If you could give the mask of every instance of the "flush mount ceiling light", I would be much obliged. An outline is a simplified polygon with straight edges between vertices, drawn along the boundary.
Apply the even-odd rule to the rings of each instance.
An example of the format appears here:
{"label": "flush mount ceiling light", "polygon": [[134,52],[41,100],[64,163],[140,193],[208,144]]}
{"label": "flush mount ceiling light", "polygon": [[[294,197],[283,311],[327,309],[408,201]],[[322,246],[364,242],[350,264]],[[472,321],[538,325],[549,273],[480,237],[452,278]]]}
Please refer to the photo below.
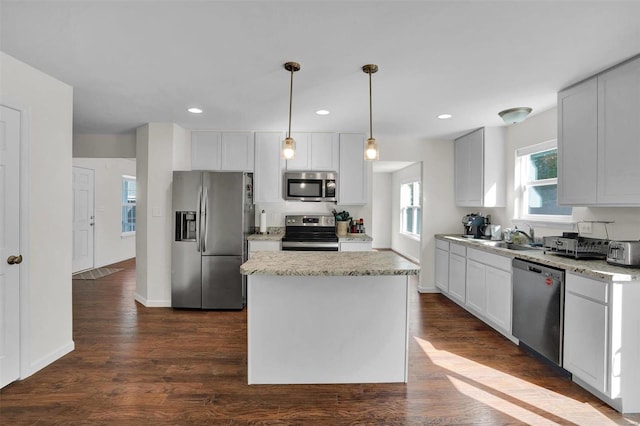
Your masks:
{"label": "flush mount ceiling light", "polygon": [[437,116],[437,118],[443,120],[452,118],[452,115],[450,114],[441,114]]}
{"label": "flush mount ceiling light", "polygon": [[330,113],[330,111],[322,109],[321,109],[314,112],[318,115],[329,115]]}
{"label": "flush mount ceiling light", "polygon": [[371,74],[378,72],[378,66],[374,64],[367,64],[362,67],[363,72],[367,73],[369,76],[369,96],[370,100],[369,104],[370,114],[370,138],[366,141],[364,155],[366,160],[378,160],[379,156],[379,151],[378,146],[376,141],[373,137],[372,126],[372,81]]}
{"label": "flush mount ceiling light", "polygon": [[500,117],[504,120],[505,123],[509,124],[513,124],[521,122],[525,120],[530,113],[531,113],[532,109],[528,107],[516,107],[518,108],[513,108],[502,111],[498,113]]}
{"label": "flush mount ceiling light", "polygon": [[282,144],[282,154],[285,159],[290,160],[295,158],[295,140],[291,136],[291,128],[292,106],[293,80],[293,73],[299,71],[301,67],[299,63],[295,62],[288,62],[284,64],[284,68],[291,73],[290,84],[289,123],[287,135]]}
{"label": "flush mount ceiling light", "polygon": [[186,110],[189,112],[195,114],[200,114],[204,111],[203,110],[197,107],[191,107]]}

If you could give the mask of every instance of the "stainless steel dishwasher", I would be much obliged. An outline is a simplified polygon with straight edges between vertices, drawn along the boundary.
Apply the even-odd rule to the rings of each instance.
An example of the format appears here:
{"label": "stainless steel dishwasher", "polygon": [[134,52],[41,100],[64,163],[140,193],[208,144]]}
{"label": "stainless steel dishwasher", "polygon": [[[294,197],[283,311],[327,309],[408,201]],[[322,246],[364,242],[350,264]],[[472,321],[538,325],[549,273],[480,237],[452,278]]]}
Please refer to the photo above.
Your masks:
{"label": "stainless steel dishwasher", "polygon": [[513,262],[513,318],[512,329],[513,335],[519,339],[520,343],[548,359],[557,365],[562,366],[563,315],[564,309],[564,289],[565,271],[515,258]]}

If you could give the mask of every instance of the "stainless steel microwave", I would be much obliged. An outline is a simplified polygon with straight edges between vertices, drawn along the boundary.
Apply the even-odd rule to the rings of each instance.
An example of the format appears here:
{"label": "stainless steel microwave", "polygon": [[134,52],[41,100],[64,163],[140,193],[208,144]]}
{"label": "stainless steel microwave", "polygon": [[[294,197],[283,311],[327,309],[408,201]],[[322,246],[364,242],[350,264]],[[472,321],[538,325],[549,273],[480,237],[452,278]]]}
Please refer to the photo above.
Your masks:
{"label": "stainless steel microwave", "polygon": [[337,173],[333,172],[285,172],[284,177],[284,187],[283,198],[286,200],[292,200],[310,202],[323,202],[321,201],[333,202],[337,200]]}

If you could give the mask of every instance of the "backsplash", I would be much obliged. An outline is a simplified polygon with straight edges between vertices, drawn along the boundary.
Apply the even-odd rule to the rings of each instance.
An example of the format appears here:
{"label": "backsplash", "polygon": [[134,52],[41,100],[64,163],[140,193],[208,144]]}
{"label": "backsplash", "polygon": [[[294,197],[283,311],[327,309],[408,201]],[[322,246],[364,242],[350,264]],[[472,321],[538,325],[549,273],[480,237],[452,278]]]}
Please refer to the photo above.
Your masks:
{"label": "backsplash", "polygon": [[257,228],[260,223],[260,213],[264,209],[267,215],[267,227],[285,227],[285,215],[321,214],[332,215],[331,211],[335,209],[339,211],[347,210],[354,219],[364,218],[365,225],[370,222],[365,206],[339,206],[334,203],[324,202],[294,202],[271,203],[255,204],[255,224]]}

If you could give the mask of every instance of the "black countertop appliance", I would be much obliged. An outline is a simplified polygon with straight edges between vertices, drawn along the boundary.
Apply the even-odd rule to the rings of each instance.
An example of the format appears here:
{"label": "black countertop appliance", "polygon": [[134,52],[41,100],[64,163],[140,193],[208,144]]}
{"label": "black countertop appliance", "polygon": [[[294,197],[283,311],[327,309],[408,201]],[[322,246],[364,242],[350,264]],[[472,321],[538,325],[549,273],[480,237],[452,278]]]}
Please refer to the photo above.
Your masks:
{"label": "black countertop appliance", "polygon": [[485,231],[488,223],[487,218],[483,216],[478,213],[474,213],[463,216],[462,222],[464,226],[465,234],[477,239],[483,238],[485,235]]}

